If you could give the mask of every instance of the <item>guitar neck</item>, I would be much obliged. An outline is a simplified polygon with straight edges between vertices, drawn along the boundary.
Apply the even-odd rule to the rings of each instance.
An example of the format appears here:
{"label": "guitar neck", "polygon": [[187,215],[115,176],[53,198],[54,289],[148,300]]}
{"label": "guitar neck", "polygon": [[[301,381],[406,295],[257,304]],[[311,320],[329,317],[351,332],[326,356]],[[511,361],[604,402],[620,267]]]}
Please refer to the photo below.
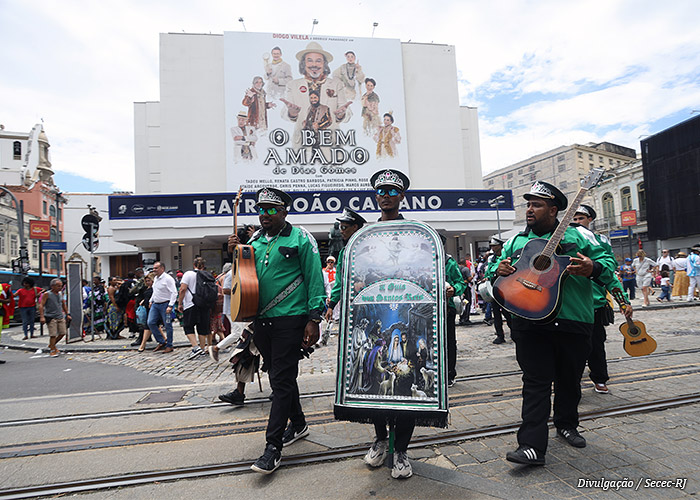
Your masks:
{"label": "guitar neck", "polygon": [[[625,299],[623,294],[620,289],[614,288],[611,292],[614,299],[622,309],[626,308],[629,305]],[[631,318],[624,317],[629,326],[633,327],[634,323]]]}
{"label": "guitar neck", "polygon": [[550,257],[553,255],[556,248],[563,237],[567,228],[574,216],[581,202],[587,191],[587,189],[582,187],[570,205],[563,218],[549,240],[542,253],[544,255]]}

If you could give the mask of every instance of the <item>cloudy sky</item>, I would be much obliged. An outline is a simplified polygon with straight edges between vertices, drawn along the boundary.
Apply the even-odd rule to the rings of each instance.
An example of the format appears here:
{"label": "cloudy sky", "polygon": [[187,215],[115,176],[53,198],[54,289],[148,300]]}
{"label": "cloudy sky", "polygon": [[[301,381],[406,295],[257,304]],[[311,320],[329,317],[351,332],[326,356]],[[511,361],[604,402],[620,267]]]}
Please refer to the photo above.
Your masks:
{"label": "cloudy sky", "polygon": [[314,34],[372,36],[372,22],[379,23],[374,36],[405,41],[452,44],[456,49],[461,104],[478,107],[483,170],[484,174],[560,145],[604,140],[639,149],[639,139],[685,120],[700,111],[700,7],[696,0],[648,1],[485,0],[433,1],[252,1],[107,0],[97,1],[0,0],[0,121],[9,131],[27,131],[42,119],[51,143],[52,162],[62,189],[72,191],[133,190],[133,101],[159,100],[158,73],[159,32],[219,33],[242,30],[241,16],[248,31],[310,33],[313,18],[319,19]]}

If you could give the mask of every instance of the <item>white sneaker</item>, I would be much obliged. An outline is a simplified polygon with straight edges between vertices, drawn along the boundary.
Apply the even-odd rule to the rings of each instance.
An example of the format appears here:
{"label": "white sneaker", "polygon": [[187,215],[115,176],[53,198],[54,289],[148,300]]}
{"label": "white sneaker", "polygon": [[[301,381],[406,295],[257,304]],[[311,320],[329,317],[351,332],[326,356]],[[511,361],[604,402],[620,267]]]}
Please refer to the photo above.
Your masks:
{"label": "white sneaker", "polygon": [[392,477],[397,479],[402,478],[408,478],[412,476],[412,468],[408,459],[406,452],[395,451],[393,459]]}
{"label": "white sneaker", "polygon": [[375,441],[368,451],[363,460],[368,465],[372,467],[377,467],[381,466],[384,462],[388,449],[388,440],[375,440]]}

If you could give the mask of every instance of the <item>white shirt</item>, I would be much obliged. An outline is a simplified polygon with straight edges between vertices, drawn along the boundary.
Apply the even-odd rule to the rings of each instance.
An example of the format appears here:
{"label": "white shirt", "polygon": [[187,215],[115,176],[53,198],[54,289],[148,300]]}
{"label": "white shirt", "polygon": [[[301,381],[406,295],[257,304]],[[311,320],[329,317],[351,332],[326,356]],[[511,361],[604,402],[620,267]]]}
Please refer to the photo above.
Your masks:
{"label": "white shirt", "polygon": [[164,272],[159,276],[155,276],[152,288],[153,292],[150,300],[150,304],[167,302],[171,308],[176,303],[178,295],[174,279],[168,274]]}
{"label": "white shirt", "polygon": [[181,284],[187,284],[187,289],[184,294],[183,301],[183,309],[188,309],[194,305],[192,298],[196,291],[197,272],[193,270],[185,272],[181,280]]}
{"label": "white shirt", "polygon": [[678,271],[686,271],[687,262],[687,258],[685,257],[678,257],[674,259],[673,264],[673,270]]}
{"label": "white shirt", "polygon": [[673,269],[673,265],[672,264],[674,259],[671,257],[667,255],[666,257],[659,257],[656,264],[660,272],[663,265],[667,265],[668,266],[668,270],[672,270]]}
{"label": "white shirt", "polygon": [[[231,312],[231,295],[224,294],[223,305],[223,314],[230,316]],[[231,290],[232,284],[232,272],[230,269],[226,274],[223,281],[223,288]]]}

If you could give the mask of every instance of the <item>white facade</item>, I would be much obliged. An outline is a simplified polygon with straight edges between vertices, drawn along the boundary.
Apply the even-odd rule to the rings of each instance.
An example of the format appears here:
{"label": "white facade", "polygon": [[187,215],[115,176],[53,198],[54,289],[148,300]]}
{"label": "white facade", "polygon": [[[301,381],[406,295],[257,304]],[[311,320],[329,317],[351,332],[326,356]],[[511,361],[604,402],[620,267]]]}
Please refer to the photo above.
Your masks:
{"label": "white facade", "polygon": [[[135,102],[135,131],[136,195],[225,192],[227,183],[225,165],[224,64],[224,37],[220,35],[192,34],[160,34],[160,102]],[[482,189],[477,109],[459,106],[455,49],[448,45],[402,43],[402,50],[407,129],[401,133],[408,143],[408,174],[411,179],[411,190],[459,190]],[[112,220],[115,240],[136,245],[147,251],[160,251],[163,261],[175,255],[182,244],[187,255],[193,255],[205,249],[220,248],[232,230],[230,218],[219,217]],[[491,210],[467,211],[424,211],[410,215],[457,236],[463,254],[468,252],[469,244],[485,240],[496,231],[496,213]],[[320,239],[325,239],[337,213],[289,215],[290,222],[303,225]],[[500,210],[502,230],[512,228],[513,210]],[[239,216],[239,223],[257,223],[257,216]],[[366,218],[371,221],[379,213],[366,213]],[[458,248],[451,248],[452,252],[458,255]]]}

